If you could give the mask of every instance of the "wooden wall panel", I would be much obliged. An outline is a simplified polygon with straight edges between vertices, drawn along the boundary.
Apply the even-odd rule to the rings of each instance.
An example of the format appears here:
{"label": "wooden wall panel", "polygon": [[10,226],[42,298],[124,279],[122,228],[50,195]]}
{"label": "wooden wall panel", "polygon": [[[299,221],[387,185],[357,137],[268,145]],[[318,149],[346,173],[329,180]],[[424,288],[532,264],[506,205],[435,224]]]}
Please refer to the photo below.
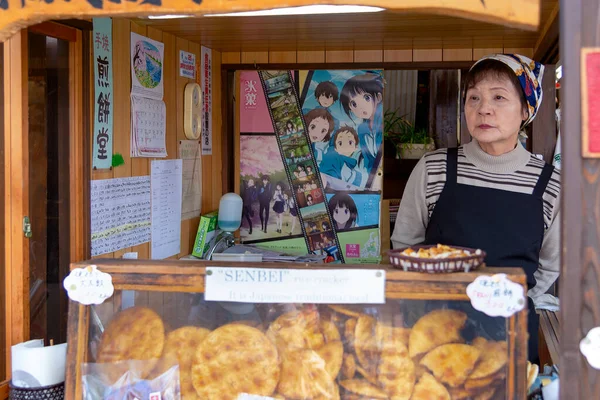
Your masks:
{"label": "wooden wall panel", "polygon": [[473,48],[464,48],[462,49],[443,49],[443,61],[469,61],[473,60]]}
{"label": "wooden wall panel", "polygon": [[306,51],[297,51],[297,63],[325,63],[325,50],[308,50]]}
{"label": "wooden wall panel", "polygon": [[222,55],[222,63],[225,64],[237,64],[241,63],[241,52],[223,52]]}
{"label": "wooden wall panel", "polygon": [[269,63],[269,51],[264,51],[262,52],[241,52],[241,64],[265,64]]}
{"label": "wooden wall panel", "polygon": [[474,48],[473,51],[473,60],[478,60],[483,57],[487,55],[499,53],[503,53],[503,49],[504,48],[501,47],[497,48]]}
{"label": "wooden wall panel", "polygon": [[400,50],[384,50],[384,62],[413,62],[413,49],[402,49]]}
{"label": "wooden wall panel", "polygon": [[413,62],[439,62],[443,61],[442,48],[438,49],[413,49]]}
{"label": "wooden wall panel", "polygon": [[[132,31],[165,43],[164,86],[164,100],[167,110],[166,133],[167,159],[174,159],[178,157],[179,140],[186,140],[183,128],[183,95],[186,84],[195,81],[179,76],[179,50],[191,51],[200,62],[200,45],[161,31],[155,28],[142,26],[125,19],[113,19],[113,41],[114,121],[113,152],[123,154],[125,164],[110,170],[96,170],[92,172],[92,179],[106,179],[122,177],[149,175],[152,158],[130,158],[130,95],[131,85],[129,53],[130,49],[130,35]],[[222,158],[221,151],[221,53],[213,51],[213,155],[202,157],[203,187],[202,213],[217,209],[222,192],[221,173]],[[181,253],[171,258],[176,258],[189,255],[198,226],[199,218],[181,221]],[[100,256],[103,257],[121,257],[125,252],[138,251],[138,258],[150,258],[150,243]],[[175,304],[172,300],[161,302],[156,298],[138,297],[138,301],[148,301],[153,308],[157,309],[165,304]]]}
{"label": "wooden wall panel", "polygon": [[383,50],[354,50],[354,62],[358,63],[363,62],[383,62]]}
{"label": "wooden wall panel", "polygon": [[354,52],[351,50],[327,50],[325,54],[325,63],[350,63],[354,61]]}
{"label": "wooden wall panel", "polygon": [[515,48],[505,47],[503,52],[506,54],[517,54],[524,55],[524,56],[532,58],[533,56],[533,48]]}
{"label": "wooden wall panel", "polygon": [[297,59],[297,51],[270,51],[269,54],[269,63],[280,64],[291,64],[296,63]]}

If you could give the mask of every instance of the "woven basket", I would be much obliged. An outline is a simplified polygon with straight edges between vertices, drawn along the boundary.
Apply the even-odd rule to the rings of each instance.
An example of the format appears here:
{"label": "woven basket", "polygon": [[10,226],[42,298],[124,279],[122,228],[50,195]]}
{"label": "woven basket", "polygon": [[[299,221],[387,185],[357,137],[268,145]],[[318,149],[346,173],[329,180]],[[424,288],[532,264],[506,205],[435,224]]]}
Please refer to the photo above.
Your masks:
{"label": "woven basket", "polygon": [[9,385],[9,400],[64,400],[64,383],[36,388],[22,388],[13,386],[11,381]]}
{"label": "woven basket", "polygon": [[[400,254],[407,248],[390,250],[388,254],[391,264],[396,268],[406,271],[410,271],[435,273],[467,272],[477,269],[484,261],[486,254],[483,250],[479,254],[475,254],[476,250],[470,248],[455,246],[451,248],[467,251],[472,255],[462,257],[433,259],[431,258],[423,258],[407,256]],[[438,246],[436,245],[424,245],[420,246],[411,246],[410,248],[416,251],[422,248],[426,249]]]}

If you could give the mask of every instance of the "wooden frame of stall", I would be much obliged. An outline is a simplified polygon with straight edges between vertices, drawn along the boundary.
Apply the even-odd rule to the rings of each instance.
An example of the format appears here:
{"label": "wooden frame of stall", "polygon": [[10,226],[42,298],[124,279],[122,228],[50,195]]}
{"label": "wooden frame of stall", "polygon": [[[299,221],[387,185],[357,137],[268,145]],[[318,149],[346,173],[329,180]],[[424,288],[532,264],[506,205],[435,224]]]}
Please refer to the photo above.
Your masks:
{"label": "wooden frame of stall", "polygon": [[[96,265],[100,271],[110,274],[116,291],[125,290],[149,292],[149,296],[156,295],[184,293],[204,293],[206,267],[229,267],[252,268],[256,267],[255,263],[237,263],[206,261],[91,260],[72,264],[71,268],[84,268],[89,265]],[[504,273],[512,281],[526,288],[526,276],[522,271],[509,268],[489,268],[483,267],[478,271],[456,274],[432,274],[407,272],[390,268],[386,270],[386,280],[385,293],[386,299],[437,300],[469,301],[466,291],[467,286],[478,276]],[[82,372],[81,365],[88,361],[88,338],[91,307],[70,301],[69,314],[67,362],[65,399],[74,400],[82,398],[81,377]],[[527,312],[525,308],[507,319],[506,339],[508,343],[509,359],[507,365],[507,395],[509,399],[521,399],[526,395],[527,375]],[[286,268],[301,269],[318,269],[319,265],[299,264],[285,264]],[[280,263],[260,263],[261,268],[282,268]],[[365,265],[343,265],[344,269],[365,269]],[[116,298],[115,312],[120,310],[119,296]],[[377,265],[369,269],[379,269]]]}
{"label": "wooden frame of stall", "polygon": [[[506,28],[495,30],[496,37],[486,37],[477,43],[448,37],[451,27],[440,33],[438,39],[399,40],[383,43],[376,49],[368,49],[358,42],[350,45],[342,39],[328,40],[319,48],[307,46],[293,50],[280,45],[267,43],[268,48],[254,48],[246,43],[228,51],[218,52],[214,72],[213,87],[217,89],[219,81],[226,82],[228,71],[257,67],[307,69],[340,67],[429,68],[450,68],[467,67],[479,57],[492,51],[520,51],[544,63],[554,63],[558,60],[559,0],[470,0],[453,4],[440,0],[403,1],[401,12],[408,16],[415,12],[426,12],[438,16],[449,15],[467,18],[474,21],[500,25],[513,28],[538,29],[534,45],[525,49],[511,42],[503,43],[501,37]],[[8,327],[4,339],[5,368],[10,372],[9,345],[28,338],[28,242],[22,235],[22,216],[27,214],[28,205],[24,199],[28,192],[23,164],[26,157],[27,105],[25,85],[27,81],[26,32],[23,27],[54,18],[89,18],[96,16],[126,17],[169,14],[202,14],[214,12],[226,12],[237,5],[206,2],[199,6],[188,0],[175,0],[167,6],[157,6],[148,1],[142,5],[132,2],[115,3],[107,2],[102,9],[95,9],[86,1],[73,1],[65,3],[40,3],[35,10],[29,4],[20,10],[13,6],[16,2],[8,0],[12,8],[0,12],[5,17],[0,24],[0,34],[5,41],[3,48],[4,59],[3,144],[3,171],[0,181],[4,189],[4,230],[0,235],[2,243],[0,254],[6,267],[4,273],[4,322]],[[93,115],[91,99],[82,98],[82,89],[89,88],[92,74],[90,54],[73,44],[71,61],[74,71],[78,65],[89,65],[90,69],[75,74],[72,102],[76,107],[72,112],[74,127],[71,132],[74,167],[71,176],[72,197],[75,201],[72,213],[72,262],[89,257],[89,223],[85,205],[89,203],[89,180],[123,176],[118,172],[92,172],[89,163],[90,138],[85,133],[90,131],[88,116]],[[214,118],[223,117],[222,136],[215,143],[215,155],[203,163],[203,182],[209,182],[214,194],[203,205],[204,211],[217,206],[221,193],[233,187],[232,172],[223,160],[229,158],[232,138],[225,132],[232,131],[225,112],[229,100],[224,96],[213,98]],[[586,301],[567,299],[561,312],[561,320],[567,307],[570,313],[562,329],[571,342],[559,344],[561,349],[568,349],[568,353],[561,352],[561,371],[568,367],[579,369],[581,357],[578,348],[580,310]],[[584,280],[572,275],[572,271],[580,271],[578,254],[583,240],[578,233],[580,217],[578,206],[562,215],[570,234],[563,249],[566,258],[568,248],[573,261],[569,266],[571,273],[561,275],[561,285],[571,293],[582,287]],[[138,18],[134,20],[118,20],[123,36],[133,31],[170,43],[179,49],[196,52],[199,47],[197,40],[181,37],[161,27],[162,23]],[[566,44],[580,46],[575,37],[581,27],[583,2],[588,10],[597,7],[592,1],[578,0],[568,4],[561,0],[568,14],[561,12],[563,30],[561,38],[564,50]],[[563,131],[579,132],[580,120],[576,118],[579,86],[566,92]],[[576,193],[582,173],[581,167],[565,166],[565,175],[569,176],[567,204],[581,204],[583,195]],[[551,135],[533,135],[533,147],[548,160],[555,143]],[[80,25],[80,20],[57,23],[45,23],[33,28],[56,34]],[[327,4],[361,3],[393,9],[399,5],[392,0],[339,1],[327,0]],[[255,4],[246,2],[237,9],[255,9],[274,8],[280,0],[269,0]],[[581,155],[572,143],[563,143],[564,159],[577,159]],[[165,94],[165,102],[170,101],[180,110],[181,96],[176,92]],[[190,240],[195,231],[191,223],[186,227],[182,226],[182,243]],[[77,43],[90,43],[89,31],[76,29]],[[182,136],[181,119],[177,114],[168,124]],[[0,400],[7,396],[7,382],[0,382]],[[565,81],[578,83],[574,70],[567,72]],[[594,20],[590,12],[585,18],[588,35]],[[139,251],[143,256],[147,250],[142,247],[119,252],[116,257],[129,250]],[[585,379],[590,388],[595,377],[589,372]],[[578,67],[578,61],[565,60],[563,64]],[[186,81],[177,79],[177,91],[185,86]],[[597,309],[590,297],[586,309]],[[302,5],[304,0],[292,0],[288,5]],[[579,374],[572,374],[570,382],[579,382]],[[541,18],[537,11],[544,3],[546,8]],[[542,133],[550,126],[546,123],[538,128]],[[600,393],[600,379],[596,379],[596,393]],[[577,59],[572,46],[567,54]],[[599,326],[600,316],[594,314],[593,320]],[[595,180],[591,179],[589,185],[594,188]],[[123,78],[121,84],[126,85],[129,81]],[[241,27],[241,32],[252,27]]]}

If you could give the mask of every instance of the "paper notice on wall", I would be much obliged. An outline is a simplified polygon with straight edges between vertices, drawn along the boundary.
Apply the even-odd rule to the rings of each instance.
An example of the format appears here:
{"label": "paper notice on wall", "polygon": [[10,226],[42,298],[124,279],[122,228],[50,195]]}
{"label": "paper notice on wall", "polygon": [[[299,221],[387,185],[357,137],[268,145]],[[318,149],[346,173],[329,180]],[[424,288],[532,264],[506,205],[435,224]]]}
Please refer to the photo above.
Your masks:
{"label": "paper notice on wall", "polygon": [[212,54],[211,49],[201,46],[201,54],[202,84],[204,100],[203,107],[203,118],[202,141],[202,155],[212,155]]}
{"label": "paper notice on wall", "polygon": [[131,157],[167,157],[166,144],[166,108],[165,103],[161,100],[157,100],[131,95]]}
{"label": "paper notice on wall", "polygon": [[185,220],[201,216],[202,187],[201,150],[200,142],[193,140],[181,140],[179,143],[179,153],[178,158],[182,159],[182,211],[181,220]]}
{"label": "paper notice on wall", "polygon": [[180,61],[179,66],[180,72],[180,76],[185,77],[191,79],[195,79],[196,67],[196,58],[195,54],[181,50],[180,51]]}
{"label": "paper notice on wall", "polygon": [[142,96],[159,100],[163,99],[164,86],[163,81],[164,51],[164,44],[132,32],[130,46],[131,44],[131,80],[132,82],[131,93]]}
{"label": "paper notice on wall", "polygon": [[150,225],[151,221],[150,208],[150,176],[121,178],[91,181],[91,249],[92,257],[113,252],[122,249],[138,245],[150,241]]}
{"label": "paper notice on wall", "polygon": [[152,226],[151,259],[163,259],[178,254],[180,250],[181,218],[182,200],[182,159],[168,160],[152,161],[151,167],[152,217]]}

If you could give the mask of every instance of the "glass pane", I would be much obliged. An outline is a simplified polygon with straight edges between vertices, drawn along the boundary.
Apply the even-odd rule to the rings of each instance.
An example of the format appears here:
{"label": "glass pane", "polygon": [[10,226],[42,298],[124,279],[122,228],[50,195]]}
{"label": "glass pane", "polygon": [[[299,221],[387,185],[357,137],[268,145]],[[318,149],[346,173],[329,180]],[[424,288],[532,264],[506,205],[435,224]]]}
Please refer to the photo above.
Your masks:
{"label": "glass pane", "polygon": [[269,304],[206,302],[201,294],[117,291],[113,297],[100,306],[92,306],[89,330],[88,363],[83,366],[82,391],[92,398],[148,398],[150,392],[160,392],[162,399],[178,399],[177,381],[182,398],[211,398],[234,399],[241,393],[288,399],[354,399],[401,398],[506,399],[508,351],[507,319],[489,317],[473,309],[469,301],[387,300],[386,305],[357,305]]}
{"label": "glass pane", "polygon": [[66,341],[67,299],[61,283],[69,267],[69,102],[69,42],[37,34],[29,33],[29,141],[30,217],[32,232],[30,243],[30,335],[32,339],[43,338],[47,342],[61,343]]}
{"label": "glass pane", "polygon": [[5,278],[5,271],[6,265],[4,265],[5,256],[4,247],[4,231],[5,223],[4,219],[5,211],[5,200],[4,189],[5,185],[4,174],[4,154],[5,150],[4,143],[4,84],[4,69],[3,43],[0,43],[0,288],[2,292],[0,295],[0,383],[6,379],[6,333],[7,325],[5,319],[5,310],[6,300],[4,292]]}

